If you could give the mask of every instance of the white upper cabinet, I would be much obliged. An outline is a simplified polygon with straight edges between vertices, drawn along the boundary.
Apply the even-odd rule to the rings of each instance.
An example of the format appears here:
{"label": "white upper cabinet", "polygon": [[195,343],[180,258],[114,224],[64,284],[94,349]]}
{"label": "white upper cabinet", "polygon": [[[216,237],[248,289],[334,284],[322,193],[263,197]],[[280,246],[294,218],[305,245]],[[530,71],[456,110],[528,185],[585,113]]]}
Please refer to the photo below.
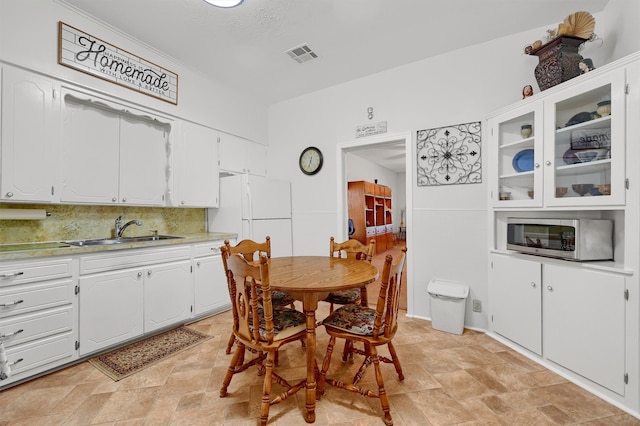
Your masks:
{"label": "white upper cabinet", "polygon": [[169,158],[171,125],[148,117],[139,115],[135,113],[123,114],[120,119],[120,163],[119,188],[120,202],[133,205],[143,205],[160,206],[165,205],[165,197],[169,190]]}
{"label": "white upper cabinet", "polygon": [[80,98],[66,93],[64,99],[63,148],[63,185],[61,198],[63,202],[82,203],[110,204],[118,202],[119,144],[120,121],[118,112],[103,103],[93,103],[84,101]]}
{"label": "white upper cabinet", "polygon": [[191,207],[219,207],[219,177],[218,154],[218,132],[210,128],[186,121],[181,121],[178,140],[175,147],[173,171],[173,186],[174,190],[171,197],[172,206]]}
{"label": "white upper cabinet", "polygon": [[63,93],[63,187],[61,201],[70,203],[121,204],[148,206],[163,206],[169,189],[169,162],[171,127],[168,120],[152,117],[141,111],[136,111],[110,101],[90,95],[65,89]]}
{"label": "white upper cabinet", "polygon": [[625,205],[625,70],[620,68],[604,74],[588,76],[582,81],[564,89],[522,104],[489,119],[489,125],[492,141],[489,167],[492,204],[496,207],[541,207]]}
{"label": "white upper cabinet", "polygon": [[262,176],[266,176],[266,146],[239,137],[224,133],[220,133],[220,142],[219,146],[220,160],[220,170],[232,173],[245,173]]}
{"label": "white upper cabinet", "polygon": [[59,86],[52,80],[33,73],[7,66],[2,67],[2,107],[0,199],[4,201],[35,202],[56,202],[59,198],[58,178],[60,121],[59,115],[60,95]]}

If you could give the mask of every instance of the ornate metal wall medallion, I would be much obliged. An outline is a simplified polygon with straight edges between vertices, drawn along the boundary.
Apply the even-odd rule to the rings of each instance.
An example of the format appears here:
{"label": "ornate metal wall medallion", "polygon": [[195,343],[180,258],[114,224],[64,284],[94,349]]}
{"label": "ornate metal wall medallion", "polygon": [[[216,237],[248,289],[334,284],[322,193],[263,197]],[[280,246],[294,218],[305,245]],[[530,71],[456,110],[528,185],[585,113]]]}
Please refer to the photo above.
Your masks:
{"label": "ornate metal wall medallion", "polygon": [[482,183],[481,146],[481,122],[476,122],[462,124],[432,129],[421,130],[417,131],[417,186],[429,186],[457,184]]}

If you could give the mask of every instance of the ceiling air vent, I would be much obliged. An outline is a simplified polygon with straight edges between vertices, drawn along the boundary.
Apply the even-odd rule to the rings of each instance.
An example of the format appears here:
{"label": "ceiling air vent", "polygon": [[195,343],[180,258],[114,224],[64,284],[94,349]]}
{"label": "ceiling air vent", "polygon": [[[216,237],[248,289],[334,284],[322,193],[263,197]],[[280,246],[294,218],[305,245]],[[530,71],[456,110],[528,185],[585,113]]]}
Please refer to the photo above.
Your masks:
{"label": "ceiling air vent", "polygon": [[304,63],[318,58],[318,55],[314,52],[311,49],[306,43],[302,45],[298,46],[288,50],[285,52],[293,59],[299,63]]}

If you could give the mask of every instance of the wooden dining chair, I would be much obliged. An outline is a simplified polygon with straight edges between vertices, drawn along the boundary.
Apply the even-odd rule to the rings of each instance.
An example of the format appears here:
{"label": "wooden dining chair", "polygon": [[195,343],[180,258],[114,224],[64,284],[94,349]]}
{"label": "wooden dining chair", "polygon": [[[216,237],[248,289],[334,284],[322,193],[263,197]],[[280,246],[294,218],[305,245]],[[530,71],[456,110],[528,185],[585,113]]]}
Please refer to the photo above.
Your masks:
{"label": "wooden dining chair", "polygon": [[[350,239],[341,243],[336,243],[334,237],[330,237],[330,257],[342,258],[343,257],[357,259],[371,263],[375,250],[375,240],[371,239],[369,245],[365,245],[355,239]],[[332,292],[323,301],[330,303],[330,314],[334,309],[334,304],[345,305],[353,303],[360,304],[367,306],[368,302],[367,291],[367,286],[354,289]]]}
{"label": "wooden dining chair", "polygon": [[[393,421],[390,414],[389,402],[384,385],[383,376],[380,367],[380,362],[393,363],[400,381],[404,380],[402,369],[392,342],[398,327],[397,320],[401,290],[402,274],[407,250],[405,246],[395,264],[391,255],[387,255],[382,273],[380,290],[375,309],[362,305],[351,304],[338,308],[322,322],[330,338],[322,367],[319,375],[317,387],[320,396],[324,392],[325,382],[333,386],[370,397],[379,398],[384,414],[384,421],[386,425],[392,425]],[[364,360],[350,384],[344,383],[342,379],[328,379],[327,375],[334,346],[337,338],[364,343],[364,351],[356,348],[352,344],[350,349],[354,354],[364,355]],[[376,391],[357,386],[370,364],[374,365],[376,382],[378,387]],[[376,348],[386,344],[391,358],[379,355]]]}
{"label": "wooden dining chair", "polygon": [[[283,401],[305,387],[306,379],[292,385],[274,372],[275,357],[280,347],[288,343],[306,338],[306,319],[303,313],[290,308],[274,309],[271,296],[268,257],[262,254],[257,262],[249,262],[240,254],[228,254],[228,247],[222,246],[223,259],[226,255],[227,276],[233,312],[233,332],[236,342],[236,349],[224,379],[220,392],[221,397],[228,396],[228,388],[234,375],[239,373],[256,364],[260,374],[264,373],[263,392],[259,421],[262,426],[267,424],[270,406]],[[272,398],[272,381],[286,387],[285,391]],[[250,360],[245,362],[245,353],[247,349],[256,355]],[[259,302],[258,287],[263,299]]]}
{"label": "wooden dining chair", "polygon": [[[247,239],[241,241],[232,247],[229,241],[225,239],[224,244],[228,251],[227,254],[241,254],[247,261],[257,261],[261,255],[266,255],[269,259],[271,256],[270,236],[266,236],[265,241],[260,243]],[[277,308],[284,306],[288,306],[294,309],[294,299],[288,293],[281,291],[272,291],[272,304]],[[231,333],[225,353],[230,354],[236,338]],[[225,256],[222,257],[225,272],[228,271]],[[260,291],[258,295],[260,298]]]}

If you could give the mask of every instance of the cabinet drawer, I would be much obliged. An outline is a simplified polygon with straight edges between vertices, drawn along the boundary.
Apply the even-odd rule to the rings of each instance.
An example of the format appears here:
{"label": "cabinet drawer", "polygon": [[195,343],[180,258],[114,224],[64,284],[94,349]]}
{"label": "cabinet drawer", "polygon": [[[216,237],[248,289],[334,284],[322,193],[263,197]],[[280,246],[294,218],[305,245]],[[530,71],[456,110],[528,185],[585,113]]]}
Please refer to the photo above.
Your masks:
{"label": "cabinet drawer", "polygon": [[82,275],[111,270],[163,263],[176,260],[186,259],[190,257],[190,246],[182,245],[155,249],[146,249],[128,250],[123,252],[88,256],[81,257],[80,262],[80,274]]}
{"label": "cabinet drawer", "polygon": [[0,264],[0,288],[7,286],[21,284],[48,279],[54,279],[68,277],[72,276],[72,259],[60,259],[62,260],[42,261],[35,262],[29,261],[6,263]]}
{"label": "cabinet drawer", "polygon": [[29,314],[13,316],[0,320],[0,338],[4,343],[5,347],[7,348],[30,341],[71,330],[74,322],[73,309],[71,305],[44,311],[39,311]]}
{"label": "cabinet drawer", "polygon": [[[69,332],[62,335],[58,335],[28,343],[8,348],[6,352],[9,365],[11,366],[12,377],[10,379],[24,371],[27,371],[35,368],[56,362],[56,366],[71,360],[69,359],[64,359],[73,357],[75,350],[75,339],[72,333]],[[48,367],[53,368],[55,364]],[[0,381],[0,385],[5,384]],[[14,378],[19,380],[19,377]]]}
{"label": "cabinet drawer", "polygon": [[[212,241],[207,243],[194,245],[193,257],[202,257],[212,255],[217,255],[221,254],[220,248],[224,245],[224,240],[218,240]],[[229,240],[231,245],[235,245],[235,240]]]}
{"label": "cabinet drawer", "polygon": [[0,288],[0,318],[4,318],[12,315],[21,314],[38,310],[71,304],[74,299],[74,293],[75,289],[73,279],[65,280],[51,281],[44,283],[30,284]]}

